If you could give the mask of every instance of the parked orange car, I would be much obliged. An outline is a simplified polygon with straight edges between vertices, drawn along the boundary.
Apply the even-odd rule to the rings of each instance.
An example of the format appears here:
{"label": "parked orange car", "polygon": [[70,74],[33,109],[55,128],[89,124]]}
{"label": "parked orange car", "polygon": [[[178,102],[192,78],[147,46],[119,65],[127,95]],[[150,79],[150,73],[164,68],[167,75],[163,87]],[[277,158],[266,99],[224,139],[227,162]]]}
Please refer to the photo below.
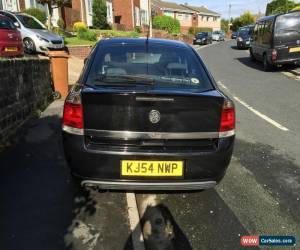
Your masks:
{"label": "parked orange car", "polygon": [[22,39],[21,34],[11,21],[6,17],[2,15],[0,15],[0,56],[6,57],[17,56],[22,56],[24,53]]}

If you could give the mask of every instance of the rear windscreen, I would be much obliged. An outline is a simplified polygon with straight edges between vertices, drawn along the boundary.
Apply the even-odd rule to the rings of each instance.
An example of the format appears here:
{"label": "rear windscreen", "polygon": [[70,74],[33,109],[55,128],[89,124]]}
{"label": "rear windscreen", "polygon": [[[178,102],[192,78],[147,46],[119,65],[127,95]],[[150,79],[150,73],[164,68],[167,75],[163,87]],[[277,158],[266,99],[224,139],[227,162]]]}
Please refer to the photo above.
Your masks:
{"label": "rear windscreen", "polygon": [[15,26],[8,20],[4,19],[0,19],[0,29],[15,29]]}
{"label": "rear windscreen", "polygon": [[300,33],[300,12],[295,12],[293,13],[292,13],[284,15],[277,17],[276,21],[275,32],[276,34],[281,35],[292,32]]}
{"label": "rear windscreen", "polygon": [[157,45],[115,45],[103,47],[100,46],[94,60],[86,83],[89,85],[96,85],[108,78],[110,83],[114,83],[113,79],[119,83],[126,76],[125,80],[135,77],[140,77],[140,79],[152,79],[155,87],[196,89],[198,91],[205,91],[213,89],[213,87],[208,76],[199,59],[191,49]]}

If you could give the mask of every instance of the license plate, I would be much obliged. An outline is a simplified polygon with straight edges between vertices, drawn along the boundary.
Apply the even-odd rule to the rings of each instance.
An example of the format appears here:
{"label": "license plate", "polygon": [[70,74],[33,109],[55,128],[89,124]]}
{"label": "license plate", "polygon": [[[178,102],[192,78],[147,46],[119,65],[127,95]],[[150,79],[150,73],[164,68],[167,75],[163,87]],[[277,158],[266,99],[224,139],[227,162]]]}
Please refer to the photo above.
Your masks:
{"label": "license plate", "polygon": [[300,47],[296,47],[294,48],[290,48],[289,51],[291,53],[296,52],[300,52]]}
{"label": "license plate", "polygon": [[127,160],[122,160],[121,163],[121,175],[124,176],[137,176],[162,177],[160,176],[167,177],[182,177],[183,175],[183,171],[184,165],[183,161],[147,161]]}
{"label": "license plate", "polygon": [[3,50],[5,50],[5,52],[15,52],[19,50],[15,47],[7,47]]}

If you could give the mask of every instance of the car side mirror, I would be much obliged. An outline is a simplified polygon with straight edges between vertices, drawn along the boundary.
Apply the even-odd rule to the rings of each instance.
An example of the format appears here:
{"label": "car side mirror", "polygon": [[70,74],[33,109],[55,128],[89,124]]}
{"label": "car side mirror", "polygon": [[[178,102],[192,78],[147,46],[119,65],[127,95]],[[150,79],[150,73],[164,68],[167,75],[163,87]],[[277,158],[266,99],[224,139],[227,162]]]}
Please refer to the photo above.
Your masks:
{"label": "car side mirror", "polygon": [[18,28],[20,28],[20,26],[18,22],[14,22],[14,25]]}

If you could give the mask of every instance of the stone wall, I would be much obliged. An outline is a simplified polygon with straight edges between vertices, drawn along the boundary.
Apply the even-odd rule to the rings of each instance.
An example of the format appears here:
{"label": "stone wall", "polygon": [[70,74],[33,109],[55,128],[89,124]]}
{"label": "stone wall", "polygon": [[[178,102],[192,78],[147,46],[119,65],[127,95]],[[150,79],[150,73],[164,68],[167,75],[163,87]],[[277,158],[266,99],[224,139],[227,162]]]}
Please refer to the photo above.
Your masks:
{"label": "stone wall", "polygon": [[28,59],[24,58],[20,59],[0,59],[0,145],[13,134],[15,133],[18,127],[24,123],[30,116],[38,111],[43,109],[47,106],[51,99],[52,93],[51,82],[50,67],[49,60],[45,59]]}

